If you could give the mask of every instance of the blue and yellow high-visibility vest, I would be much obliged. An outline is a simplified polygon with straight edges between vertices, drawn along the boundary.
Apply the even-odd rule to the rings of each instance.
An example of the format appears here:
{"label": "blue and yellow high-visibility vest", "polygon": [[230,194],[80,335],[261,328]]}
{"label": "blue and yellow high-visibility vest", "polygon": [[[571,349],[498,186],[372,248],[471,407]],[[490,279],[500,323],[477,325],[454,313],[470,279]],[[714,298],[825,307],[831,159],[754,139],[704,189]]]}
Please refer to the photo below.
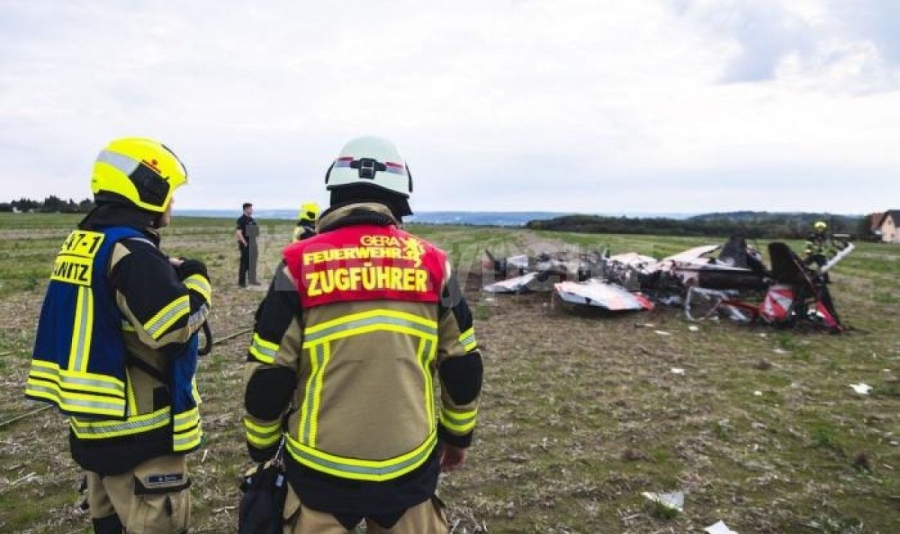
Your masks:
{"label": "blue and yellow high-visibility vest", "polygon": [[109,227],[98,231],[74,230],[64,242],[55,262],[41,311],[25,397],[54,404],[62,413],[71,416],[70,425],[77,439],[104,439],[133,435],[171,425],[173,430],[173,451],[187,451],[197,447],[201,440],[198,401],[192,386],[197,360],[197,335],[193,336],[184,353],[173,359],[171,376],[166,380],[173,393],[173,405],[148,414],[137,414],[127,377],[127,354],[123,332],[124,317],[116,304],[113,291],[108,282],[107,271],[111,254],[116,242],[128,238],[143,238],[141,231],[126,227]]}

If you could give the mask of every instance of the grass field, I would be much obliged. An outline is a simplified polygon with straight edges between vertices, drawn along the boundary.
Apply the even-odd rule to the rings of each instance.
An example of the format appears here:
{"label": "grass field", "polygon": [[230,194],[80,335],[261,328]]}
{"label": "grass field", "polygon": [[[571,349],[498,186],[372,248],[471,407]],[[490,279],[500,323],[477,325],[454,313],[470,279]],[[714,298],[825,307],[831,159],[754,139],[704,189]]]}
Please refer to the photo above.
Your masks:
{"label": "grass field", "polygon": [[[484,298],[479,263],[485,246],[498,253],[532,252],[553,247],[610,247],[614,253],[634,250],[659,257],[709,240],[690,238],[539,233],[516,229],[422,226],[411,230],[449,250],[465,284],[487,370],[477,436],[465,469],[442,478],[440,495],[450,508],[456,533],[694,533],[720,520],[739,533],[895,533],[900,531],[900,293],[900,247],[863,243],[832,274],[832,291],[839,313],[853,331],[839,336],[704,321],[695,332],[677,308],[613,317],[580,316],[558,308],[546,294]],[[89,520],[77,509],[79,472],[68,456],[65,419],[49,409],[9,422],[42,406],[24,401],[23,392],[37,314],[52,261],[61,242],[78,218],[68,216],[0,214],[0,378],[0,532],[89,533]],[[222,342],[201,364],[199,379],[208,444],[191,456],[193,509],[192,532],[236,532],[239,475],[250,465],[242,435],[242,367],[249,335]],[[263,292],[236,288],[237,253],[231,220],[181,218],[164,231],[163,248],[171,254],[205,259],[214,285],[213,329],[220,338],[248,327]],[[263,221],[259,273],[268,279],[291,232],[291,221]],[[684,511],[676,515],[640,496],[642,492],[684,491]],[[857,395],[848,385],[862,382],[874,387],[869,395]]]}

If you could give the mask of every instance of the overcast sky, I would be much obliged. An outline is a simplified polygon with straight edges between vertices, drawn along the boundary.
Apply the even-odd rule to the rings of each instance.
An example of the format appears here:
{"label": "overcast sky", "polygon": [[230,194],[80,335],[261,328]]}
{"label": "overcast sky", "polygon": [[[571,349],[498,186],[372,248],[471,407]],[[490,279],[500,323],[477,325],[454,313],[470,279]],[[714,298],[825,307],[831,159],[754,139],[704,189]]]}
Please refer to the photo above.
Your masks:
{"label": "overcast sky", "polygon": [[323,173],[348,138],[377,134],[395,141],[414,175],[413,210],[537,210],[603,213],[640,212],[680,213],[745,209],[862,213],[900,206],[900,0],[458,0],[442,2],[349,0],[334,2],[203,0],[168,1],[0,0],[0,201],[53,194],[79,199],[90,195],[89,178],[94,157],[109,139],[132,135],[154,137],[169,145],[186,163],[192,181],[175,195],[177,208],[237,208],[246,199],[260,208],[293,208],[307,200],[326,202]]}

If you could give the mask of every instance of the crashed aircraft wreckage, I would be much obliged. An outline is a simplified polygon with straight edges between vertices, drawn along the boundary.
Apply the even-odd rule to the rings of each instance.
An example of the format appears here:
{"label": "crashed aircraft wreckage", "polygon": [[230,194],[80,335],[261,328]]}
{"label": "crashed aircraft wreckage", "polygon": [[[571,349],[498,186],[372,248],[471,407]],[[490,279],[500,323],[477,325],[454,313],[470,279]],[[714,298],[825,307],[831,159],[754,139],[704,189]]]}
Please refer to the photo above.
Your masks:
{"label": "crashed aircraft wreckage", "polygon": [[[723,245],[708,245],[692,248],[660,260],[633,252],[610,256],[607,252],[574,253],[566,251],[532,257],[521,255],[498,259],[488,252],[484,267],[492,270],[497,281],[484,286],[483,291],[491,293],[524,293],[538,291],[551,292],[563,303],[578,307],[589,307],[611,312],[651,310],[658,304],[684,306],[688,319],[697,320],[690,310],[702,306],[703,319],[717,313],[741,322],[765,318],[766,311],[777,305],[777,301],[762,305],[736,304],[738,296],[771,294],[774,300],[773,286],[785,290],[779,282],[799,269],[809,271],[784,243],[772,243],[768,248],[773,261],[773,271],[767,270],[758,251],[747,245],[744,236],[734,235]],[[811,285],[805,285],[789,294],[808,299],[811,293],[826,296],[816,299],[832,319],[824,322],[839,324],[824,283],[809,276]],[[825,273],[853,249],[853,243],[843,242],[839,252],[820,272]],[[803,307],[796,303],[794,310]]]}
{"label": "crashed aircraft wreckage", "polygon": [[828,272],[855,248],[852,243],[843,243],[840,251],[818,270],[810,269],[785,243],[773,242],[768,246],[772,269],[767,274],[768,284],[760,304],[749,302],[736,291],[707,288],[695,286],[689,288],[685,299],[684,310],[688,319],[694,321],[723,316],[739,322],[759,322],[778,327],[789,327],[803,324],[822,328],[834,333],[844,332],[845,328],[841,323],[828,288]]}
{"label": "crashed aircraft wreckage", "polygon": [[[490,293],[554,292],[563,303],[597,308],[610,311],[651,310],[656,303],[679,304],[687,286],[698,285],[709,287],[763,287],[762,276],[747,265],[754,263],[739,252],[747,249],[746,243],[742,241],[743,249],[738,245],[728,246],[710,245],[692,248],[661,260],[633,252],[611,255],[607,251],[580,253],[562,251],[534,256],[519,255],[498,259],[487,250],[483,267],[492,270],[497,281],[484,286],[483,291]],[[723,252],[716,258],[710,255],[721,247]],[[758,271],[762,272],[761,261],[757,259]]]}

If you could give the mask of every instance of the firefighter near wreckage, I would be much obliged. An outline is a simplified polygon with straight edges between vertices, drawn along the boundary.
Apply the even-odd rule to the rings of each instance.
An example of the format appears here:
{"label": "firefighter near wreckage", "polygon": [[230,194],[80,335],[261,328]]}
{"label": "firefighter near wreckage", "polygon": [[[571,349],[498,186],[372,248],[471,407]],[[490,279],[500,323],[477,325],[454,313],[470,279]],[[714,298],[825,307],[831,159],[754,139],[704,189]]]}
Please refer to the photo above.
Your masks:
{"label": "firefighter near wreckage", "polygon": [[[412,214],[407,200],[412,190],[412,176],[393,144],[381,138],[367,137],[350,140],[327,172],[326,185],[331,194],[330,207],[319,217],[317,235],[289,245],[259,311],[246,365],[245,424],[249,454],[259,463],[282,455],[288,489],[282,512],[285,533],[349,532],[364,521],[368,532],[425,534],[449,532],[444,508],[435,495],[439,472],[456,469],[463,463],[473,435],[482,380],[482,364],[469,309],[444,251],[400,228],[402,217]],[[440,383],[440,415],[434,414],[434,380]]]}

